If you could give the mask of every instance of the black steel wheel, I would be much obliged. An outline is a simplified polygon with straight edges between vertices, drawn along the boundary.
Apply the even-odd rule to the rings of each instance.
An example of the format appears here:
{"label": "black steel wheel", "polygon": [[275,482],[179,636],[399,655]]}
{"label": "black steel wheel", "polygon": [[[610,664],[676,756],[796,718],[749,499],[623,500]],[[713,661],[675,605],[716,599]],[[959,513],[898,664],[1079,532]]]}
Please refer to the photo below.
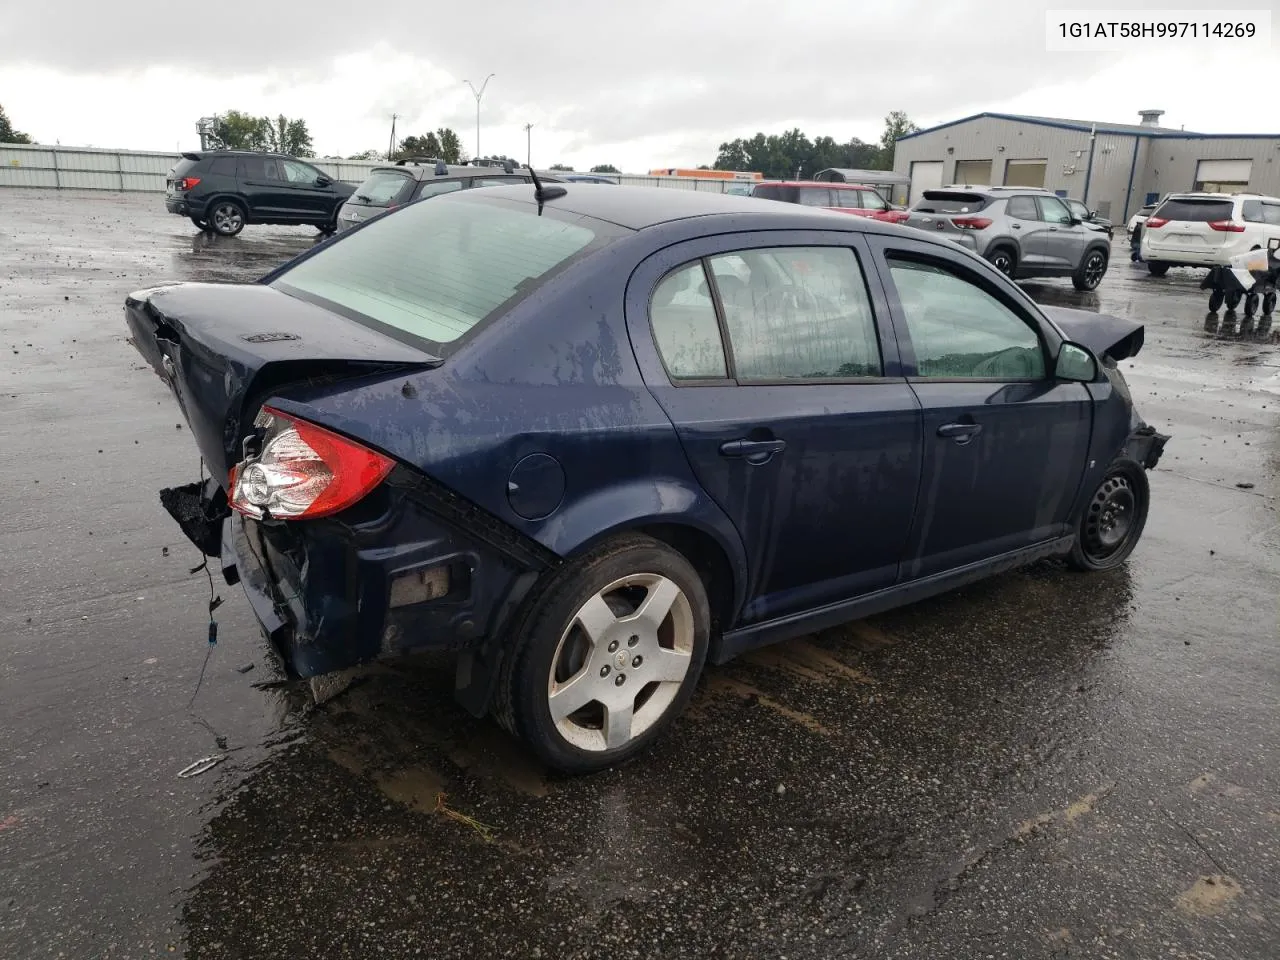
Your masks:
{"label": "black steel wheel", "polygon": [[1208,306],[1209,312],[1216,312],[1221,308],[1226,296],[1225,291],[1220,289],[1216,289],[1211,291],[1209,298]]}
{"label": "black steel wheel", "polygon": [[986,258],[998,271],[1007,277],[1013,278],[1017,263],[1016,255],[1011,249],[1002,246],[990,251]]}
{"label": "black steel wheel", "polygon": [[1083,512],[1077,525],[1076,540],[1069,558],[1072,567],[1085,571],[1097,571],[1113,569],[1123,563],[1133,551],[1144,529],[1149,505],[1149,487],[1144,469],[1137,462],[1127,458],[1121,458],[1112,463]]}
{"label": "black steel wheel", "polygon": [[1088,252],[1072,278],[1073,285],[1078,291],[1093,291],[1099,284],[1107,271],[1108,263],[1108,255],[1100,249],[1093,249]]}

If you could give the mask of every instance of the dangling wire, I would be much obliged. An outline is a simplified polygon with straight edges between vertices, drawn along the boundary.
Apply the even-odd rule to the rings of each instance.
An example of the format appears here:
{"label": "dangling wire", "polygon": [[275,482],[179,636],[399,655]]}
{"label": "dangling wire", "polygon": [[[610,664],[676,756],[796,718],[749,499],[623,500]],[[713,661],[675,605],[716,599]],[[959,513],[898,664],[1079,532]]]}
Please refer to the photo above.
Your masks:
{"label": "dangling wire", "polygon": [[[205,656],[195,688],[187,706],[189,711],[200,691],[208,665],[217,642],[218,625],[213,614],[222,601],[220,597],[216,596],[212,575],[208,562],[207,556],[200,565],[191,569],[190,573],[195,573],[202,569],[206,572],[209,588],[207,649]],[[199,481],[202,486],[205,480],[205,464],[202,456],[200,460]]]}

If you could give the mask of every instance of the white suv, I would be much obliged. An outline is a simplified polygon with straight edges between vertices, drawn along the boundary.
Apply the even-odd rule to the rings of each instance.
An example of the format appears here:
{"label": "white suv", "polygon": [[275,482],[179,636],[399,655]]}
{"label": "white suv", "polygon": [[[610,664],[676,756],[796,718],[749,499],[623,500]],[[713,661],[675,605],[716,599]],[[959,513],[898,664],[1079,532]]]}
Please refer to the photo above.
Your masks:
{"label": "white suv", "polygon": [[1171,195],[1155,209],[1143,226],[1140,244],[1141,256],[1154,276],[1163,276],[1171,266],[1213,267],[1227,265],[1231,257],[1254,249],[1267,248],[1269,238],[1280,238],[1280,199],[1253,194],[1186,193]]}

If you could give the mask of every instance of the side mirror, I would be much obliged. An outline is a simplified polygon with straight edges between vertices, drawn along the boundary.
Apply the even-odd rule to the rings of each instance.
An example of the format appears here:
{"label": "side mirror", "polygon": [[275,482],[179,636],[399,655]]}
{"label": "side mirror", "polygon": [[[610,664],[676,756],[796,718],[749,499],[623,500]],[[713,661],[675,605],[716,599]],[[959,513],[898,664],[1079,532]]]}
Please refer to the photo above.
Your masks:
{"label": "side mirror", "polygon": [[316,187],[328,187],[332,182],[328,177],[321,175],[316,178],[315,183]]}
{"label": "side mirror", "polygon": [[1055,374],[1058,379],[1074,382],[1094,382],[1098,375],[1098,363],[1092,353],[1082,346],[1066,341],[1061,347],[1055,365]]}

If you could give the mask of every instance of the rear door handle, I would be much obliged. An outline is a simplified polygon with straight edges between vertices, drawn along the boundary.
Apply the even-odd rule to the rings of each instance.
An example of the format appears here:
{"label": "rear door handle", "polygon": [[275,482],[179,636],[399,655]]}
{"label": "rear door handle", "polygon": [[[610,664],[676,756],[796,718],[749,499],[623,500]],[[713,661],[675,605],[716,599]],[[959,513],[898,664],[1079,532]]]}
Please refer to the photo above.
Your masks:
{"label": "rear door handle", "polygon": [[722,444],[719,449],[721,455],[730,458],[744,458],[753,463],[765,463],[775,454],[785,450],[786,442],[780,439],[766,440],[755,440],[739,439]]}
{"label": "rear door handle", "polygon": [[974,423],[951,423],[942,425],[938,429],[936,434],[940,437],[946,437],[953,438],[959,444],[967,443],[982,431],[982,425]]}
{"label": "rear door handle", "polygon": [[1012,224],[1011,225],[1011,229],[1018,230],[1022,229],[1021,228],[1020,224],[1014,223]]}

